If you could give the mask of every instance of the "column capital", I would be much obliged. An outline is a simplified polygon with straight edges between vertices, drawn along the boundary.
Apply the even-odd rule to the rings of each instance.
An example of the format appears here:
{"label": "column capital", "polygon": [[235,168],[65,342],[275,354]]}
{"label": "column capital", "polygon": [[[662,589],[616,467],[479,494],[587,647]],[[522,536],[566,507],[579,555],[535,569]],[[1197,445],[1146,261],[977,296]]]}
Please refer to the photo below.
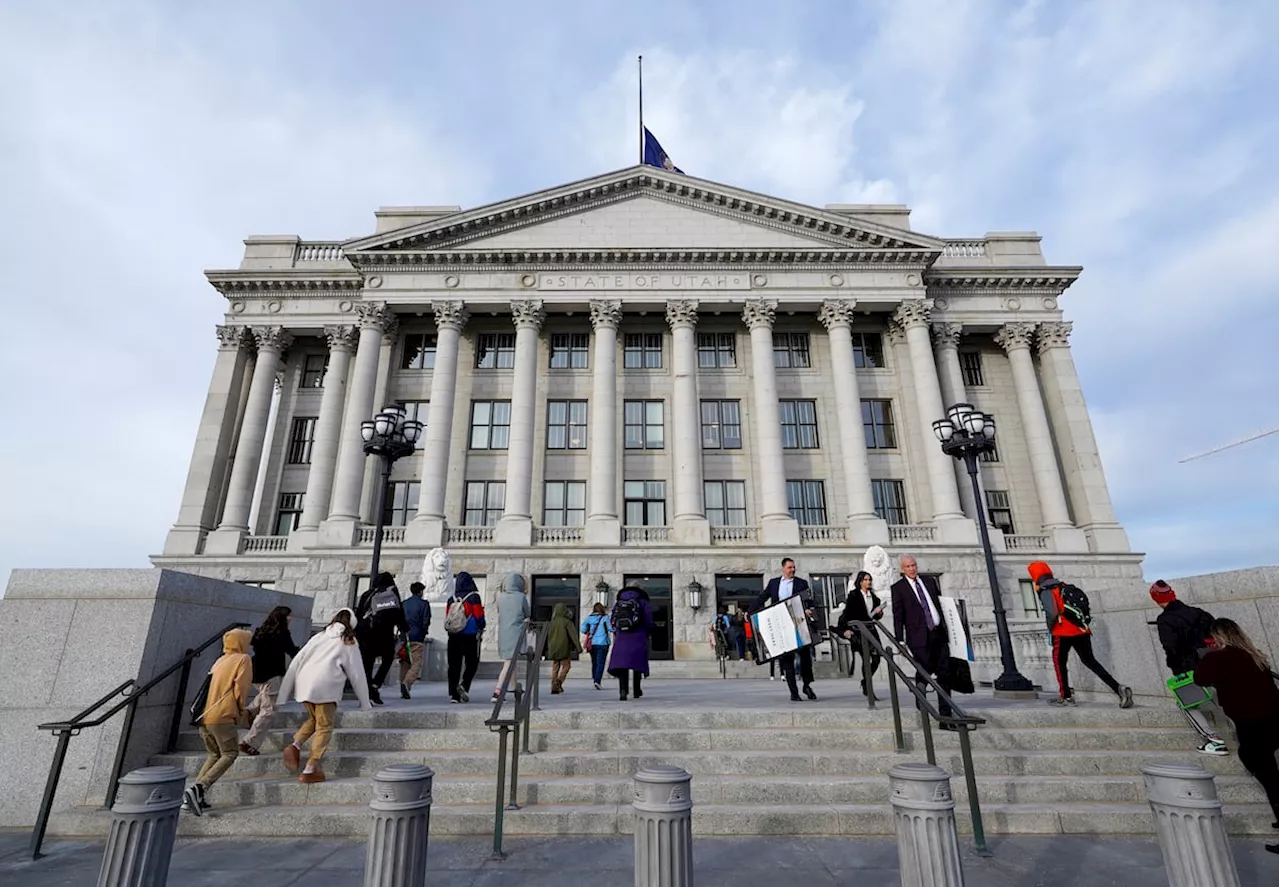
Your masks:
{"label": "column capital", "polygon": [[932,323],[932,332],[935,343],[938,347],[955,349],[959,347],[959,343],[963,330],[963,325],[959,323],[949,322]]}
{"label": "column capital", "polygon": [[886,337],[891,346],[902,343],[905,339],[905,328],[898,322],[896,318],[891,317],[887,322]]}
{"label": "column capital", "polygon": [[841,299],[839,300],[827,300],[823,302],[817,316],[820,321],[829,332],[835,327],[847,327],[851,325],[856,304],[855,300],[849,299]]}
{"label": "column capital", "polygon": [[699,304],[697,300],[674,300],[666,303],[665,316],[669,326],[673,329],[686,326],[691,328],[697,325]]}
{"label": "column capital", "polygon": [[238,350],[244,342],[247,327],[236,325],[217,325],[214,330],[219,343],[219,350]]}
{"label": "column capital", "polygon": [[1008,352],[1018,349],[1029,349],[1036,330],[1036,324],[1029,322],[1014,322],[1005,324],[993,337],[996,343]]}
{"label": "column capital", "polygon": [[593,329],[612,328],[616,330],[620,323],[623,313],[621,300],[593,300],[589,302],[590,314],[590,319]]}
{"label": "column capital", "polygon": [[775,320],[777,305],[777,300],[761,299],[750,299],[745,302],[742,312],[743,323],[750,329],[763,328],[771,329]]}
{"label": "column capital", "polygon": [[1036,335],[1036,341],[1038,353],[1042,353],[1050,348],[1061,347],[1069,347],[1069,340],[1073,326],[1071,322],[1048,322],[1039,324]]}
{"label": "column capital", "polygon": [[385,331],[390,324],[394,322],[395,315],[384,302],[361,302],[355,304],[354,310],[359,319],[359,324],[362,329],[369,328]]}
{"label": "column capital", "polygon": [[542,300],[517,300],[510,302],[510,308],[514,325],[518,328],[531,328],[536,331],[541,328],[546,316]]}
{"label": "column capital", "polygon": [[251,327],[251,331],[259,352],[270,351],[280,354],[287,350],[293,341],[293,336],[280,326]]}
{"label": "column capital", "polygon": [[394,344],[399,332],[399,328],[400,324],[397,316],[393,314],[389,320],[384,324],[382,339],[385,344]]}
{"label": "column capital", "polygon": [[323,332],[331,351],[353,351],[358,343],[359,329],[355,325],[324,326]]}
{"label": "column capital", "polygon": [[912,299],[899,304],[893,315],[894,319],[905,329],[909,329],[919,326],[927,326],[930,320],[931,308],[926,299]]}
{"label": "column capital", "polygon": [[461,301],[451,300],[453,301],[433,301],[430,306],[438,329],[450,328],[459,331],[463,329],[468,321],[470,316],[465,304]]}

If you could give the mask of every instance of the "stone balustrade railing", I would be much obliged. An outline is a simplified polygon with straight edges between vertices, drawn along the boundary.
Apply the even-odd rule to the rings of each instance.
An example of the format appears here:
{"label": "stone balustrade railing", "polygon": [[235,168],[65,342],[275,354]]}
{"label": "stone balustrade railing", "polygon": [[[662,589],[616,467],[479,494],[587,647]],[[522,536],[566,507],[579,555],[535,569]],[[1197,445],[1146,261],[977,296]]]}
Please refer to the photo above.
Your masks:
{"label": "stone balustrade railing", "polygon": [[1046,551],[1049,546],[1049,540],[1047,536],[1021,534],[1023,535],[1004,535],[1006,551]]}
{"label": "stone balustrade railing", "polygon": [[936,527],[929,525],[889,525],[889,535],[891,543],[910,543],[933,542],[936,537]]}
{"label": "stone balustrade railing", "polygon": [[287,550],[288,536],[249,536],[244,539],[243,551],[247,553],[262,552],[283,552]]}
{"label": "stone balustrade railing", "polygon": [[623,543],[642,543],[665,542],[669,540],[670,527],[643,526],[639,527],[623,527]]}
{"label": "stone balustrade railing", "polygon": [[344,258],[344,252],[339,242],[306,242],[298,244],[295,251],[295,264],[315,262],[341,262]]}
{"label": "stone balustrade railing", "polygon": [[712,544],[754,543],[759,539],[759,528],[743,526],[714,526],[709,529]]}
{"label": "stone balustrade railing", "polygon": [[534,533],[534,540],[536,544],[558,543],[580,543],[583,538],[583,528],[579,526],[554,526],[550,527],[536,527]]}
{"label": "stone balustrade railing", "polygon": [[[1015,658],[1020,672],[1039,686],[1056,690],[1052,654],[1047,627],[1042,617],[1021,617],[1008,620],[1011,641]],[[975,658],[972,669],[975,680],[990,681],[1001,674],[1002,666],[999,645],[994,622],[973,622],[970,626]]]}
{"label": "stone balustrade railing", "polygon": [[841,542],[847,539],[847,528],[840,526],[818,525],[801,525],[799,529],[801,543],[814,542]]}
{"label": "stone balustrade railing", "polygon": [[494,527],[450,527],[447,531],[447,544],[457,545],[478,544],[492,544],[494,536]]}
{"label": "stone balustrade railing", "polygon": [[[403,544],[405,540],[405,527],[383,527],[383,545],[390,545]],[[359,530],[358,545],[373,545],[377,527],[368,526],[362,526]]]}
{"label": "stone balustrade railing", "polygon": [[987,254],[987,243],[985,239],[972,239],[968,240],[952,240],[947,242],[942,251],[942,256],[948,258],[985,258]]}

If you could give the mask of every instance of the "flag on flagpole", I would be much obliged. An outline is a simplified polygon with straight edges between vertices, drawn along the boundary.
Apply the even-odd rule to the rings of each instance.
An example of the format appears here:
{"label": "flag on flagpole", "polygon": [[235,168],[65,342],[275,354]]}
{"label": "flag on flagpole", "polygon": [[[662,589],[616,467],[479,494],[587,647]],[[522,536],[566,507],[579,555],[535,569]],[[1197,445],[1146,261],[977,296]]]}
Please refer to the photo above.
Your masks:
{"label": "flag on flagpole", "polygon": [[658,141],[646,127],[643,131],[644,142],[643,147],[643,164],[679,173],[684,174],[682,170],[675,166]]}

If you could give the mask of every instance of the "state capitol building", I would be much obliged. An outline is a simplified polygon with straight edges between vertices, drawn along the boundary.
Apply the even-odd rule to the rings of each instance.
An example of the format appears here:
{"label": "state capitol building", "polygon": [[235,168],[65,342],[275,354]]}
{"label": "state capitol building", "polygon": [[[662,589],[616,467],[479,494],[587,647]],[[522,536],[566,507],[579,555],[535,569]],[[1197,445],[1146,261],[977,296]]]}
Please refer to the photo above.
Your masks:
{"label": "state capitol building", "polygon": [[1026,580],[1025,563],[1042,558],[1095,590],[1141,579],[1140,560],[1116,520],[1072,354],[1061,302],[1082,268],[1047,264],[1037,234],[1017,232],[951,240],[913,232],[903,205],[806,206],[647,166],[638,166],[478,208],[396,207],[377,210],[375,232],[340,242],[311,242],[295,236],[250,236],[239,268],[206,272],[227,307],[216,333],[217,357],[178,514],[155,565],[313,596],[319,621],[350,602],[368,580],[379,466],[362,452],[359,425],[387,404],[399,404],[426,427],[415,453],[396,462],[387,498],[383,561],[405,591],[431,549],[442,547],[485,588],[513,569],[529,578],[536,617],[561,600],[581,609],[631,583],[650,591],[659,624],[651,645],[657,659],[711,659],[706,637],[716,604],[754,597],[785,555],[834,603],[870,545],[913,555],[945,592],[966,599],[980,649],[992,607],[964,466],[941,451],[930,426],[953,403],[968,402],[996,417],[998,448],[981,463],[982,491],[1010,622],[1043,648],[1043,623]]}

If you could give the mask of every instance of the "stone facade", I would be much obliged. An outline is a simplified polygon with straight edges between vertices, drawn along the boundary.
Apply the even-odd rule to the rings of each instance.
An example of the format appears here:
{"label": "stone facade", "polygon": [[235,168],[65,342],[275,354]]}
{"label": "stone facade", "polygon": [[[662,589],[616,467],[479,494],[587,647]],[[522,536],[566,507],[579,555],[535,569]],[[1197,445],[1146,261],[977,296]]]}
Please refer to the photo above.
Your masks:
{"label": "stone facade", "polygon": [[[1026,562],[1042,557],[1100,591],[1139,584],[1140,562],[1114,516],[1058,301],[1082,269],[1047,265],[1034,233],[991,234],[979,239],[944,240],[911,232],[904,206],[803,206],[648,167],[636,167],[469,211],[448,207],[382,209],[375,234],[339,243],[311,243],[292,237],[250,237],[240,269],[207,272],[229,305],[180,513],[156,565],[315,597],[317,619],[350,602],[369,566],[377,478],[359,443],[359,423],[385,404],[402,401],[427,426],[420,452],[395,464],[383,564],[403,577],[416,574],[431,547],[448,547],[455,567],[492,580],[513,569],[590,605],[602,581],[615,593],[627,576],[670,588],[668,656],[702,659],[719,576],[773,576],[783,555],[795,556],[803,575],[842,576],[855,573],[869,544],[912,554],[982,621],[991,611],[968,475],[940,451],[929,426],[952,402],[969,401],[998,420],[998,460],[981,463],[982,498],[995,506],[993,537],[1006,605],[1018,615]],[[706,589],[701,609],[689,606],[692,581]]]}

